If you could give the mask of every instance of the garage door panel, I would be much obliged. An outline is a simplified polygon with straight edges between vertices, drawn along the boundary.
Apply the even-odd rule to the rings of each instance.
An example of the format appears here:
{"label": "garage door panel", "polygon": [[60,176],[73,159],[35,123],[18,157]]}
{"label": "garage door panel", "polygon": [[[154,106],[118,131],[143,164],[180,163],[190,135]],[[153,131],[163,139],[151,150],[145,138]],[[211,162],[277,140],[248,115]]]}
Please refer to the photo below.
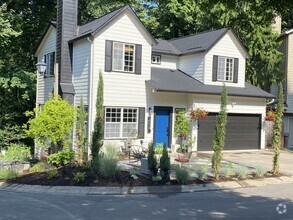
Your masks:
{"label": "garage door panel", "polygon": [[[227,116],[226,138],[224,150],[232,150],[255,149],[260,149],[260,115],[236,115],[231,114]],[[199,121],[198,140],[198,150],[201,151],[208,150],[212,150],[212,143],[214,135],[215,128],[216,122],[216,115],[209,115],[208,117]]]}

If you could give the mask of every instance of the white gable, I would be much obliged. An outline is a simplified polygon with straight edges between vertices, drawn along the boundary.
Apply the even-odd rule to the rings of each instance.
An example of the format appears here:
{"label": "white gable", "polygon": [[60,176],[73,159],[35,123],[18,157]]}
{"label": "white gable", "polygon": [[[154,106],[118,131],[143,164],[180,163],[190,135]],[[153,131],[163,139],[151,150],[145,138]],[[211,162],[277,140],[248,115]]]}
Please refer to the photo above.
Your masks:
{"label": "white gable", "polygon": [[225,82],[226,86],[240,87],[244,87],[245,85],[245,66],[247,55],[247,53],[239,41],[232,32],[233,31],[229,31],[206,53],[205,58],[205,68],[204,66],[205,71],[204,78],[203,82],[206,84],[213,85],[221,85],[224,83],[222,82],[213,82],[212,79],[213,57],[214,55],[234,58],[238,58],[239,60],[238,73],[238,83],[233,83]]}

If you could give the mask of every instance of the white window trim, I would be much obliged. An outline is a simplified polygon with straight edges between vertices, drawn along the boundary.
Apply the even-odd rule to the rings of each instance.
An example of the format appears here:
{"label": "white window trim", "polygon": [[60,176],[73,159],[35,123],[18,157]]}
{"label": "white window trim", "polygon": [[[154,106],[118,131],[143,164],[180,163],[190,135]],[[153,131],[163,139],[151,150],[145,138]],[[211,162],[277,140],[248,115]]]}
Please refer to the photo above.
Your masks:
{"label": "white window trim", "polygon": [[[152,54],[151,61],[152,64],[156,64],[159,65],[161,64],[161,55]],[[155,62],[153,61],[153,57],[158,57],[159,58],[159,62],[157,62],[157,58]]]}
{"label": "white window trim", "polygon": [[[112,70],[117,72],[134,73],[135,71],[135,63],[136,57],[134,56],[136,56],[135,52],[136,50],[136,46],[135,44],[119,42],[113,42],[112,55],[113,53],[112,58]],[[125,65],[125,45],[130,45],[134,47],[133,62],[133,71],[125,71],[124,69]],[[115,69],[114,66],[114,45],[116,44],[121,44],[123,45],[123,49],[122,64],[122,68],[123,70]]]}
{"label": "white window trim", "polygon": [[[234,72],[235,58],[230,57],[226,57],[220,56],[218,58],[217,73],[217,81],[226,82],[233,82],[234,80]],[[219,79],[219,65],[220,59],[224,59],[223,58],[225,59],[225,66],[224,79]],[[226,67],[227,63],[227,59],[231,59],[233,60],[232,65],[232,67],[231,80],[226,80],[227,74]]]}
{"label": "white window trim", "polygon": [[[56,61],[55,62],[56,58],[56,57],[53,56],[57,54],[53,52],[56,52],[54,51],[52,52],[51,52],[44,54],[43,59],[44,62],[46,59],[46,64],[47,64],[45,73],[43,74],[47,77],[50,77],[55,75],[54,70],[54,65]],[[50,70],[51,64],[50,60],[49,58],[51,57],[51,53],[54,60],[52,70],[53,70],[53,74],[49,73],[51,74],[48,74],[48,70]]]}
{"label": "white window trim", "polygon": [[[112,107],[107,106],[106,108],[105,106],[105,118],[104,135],[104,139],[107,140],[121,139],[136,138],[134,137],[123,137],[123,125],[128,123],[130,122],[123,122],[123,110],[126,109],[135,109],[137,110],[136,121],[136,129],[138,133],[139,115],[139,108],[135,107],[116,107],[112,106]],[[106,109],[113,109],[111,108],[121,109],[121,115],[120,122],[106,122]],[[106,137],[106,125],[107,123],[118,124],[120,124],[120,136],[118,137]]]}

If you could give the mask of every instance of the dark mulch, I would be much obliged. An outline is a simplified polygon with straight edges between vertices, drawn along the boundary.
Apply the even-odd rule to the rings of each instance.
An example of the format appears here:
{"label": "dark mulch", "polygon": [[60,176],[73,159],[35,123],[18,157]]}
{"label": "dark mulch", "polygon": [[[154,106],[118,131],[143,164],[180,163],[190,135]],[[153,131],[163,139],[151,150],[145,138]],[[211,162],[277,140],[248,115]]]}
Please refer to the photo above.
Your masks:
{"label": "dark mulch", "polygon": [[[12,180],[9,180],[6,182],[11,183],[23,184],[36,185],[59,186],[146,186],[153,185],[152,181],[148,178],[143,176],[139,176],[139,178],[135,180],[131,177],[130,173],[126,171],[119,171],[116,176],[112,179],[106,179],[98,176],[98,177],[94,176],[89,170],[86,170],[81,167],[69,167],[65,168],[59,168],[58,171],[59,174],[57,178],[50,180],[48,178],[48,172],[32,173],[26,173]],[[74,178],[74,173],[79,172],[85,172],[85,180],[80,183],[75,183]]]}
{"label": "dark mulch", "polygon": [[[90,171],[85,169],[81,167],[76,167],[72,166],[74,167],[59,168],[58,171],[59,174],[57,178],[50,180],[48,178],[48,172],[32,173],[27,172],[20,176],[12,180],[7,180],[8,183],[26,184],[33,185],[59,186],[143,186],[162,185],[153,183],[148,176],[139,176],[139,178],[135,180],[131,177],[130,173],[126,171],[119,171],[116,176],[112,179],[106,179],[99,176],[94,176]],[[187,184],[204,184],[216,182],[235,181],[242,180],[234,176],[228,178],[222,177],[218,180],[213,177],[208,176],[204,180],[194,179],[190,180]],[[79,172],[85,172],[85,180],[79,184],[74,181],[74,173]],[[276,175],[267,172],[263,178],[274,177],[279,177],[283,174]],[[257,178],[255,174],[250,174],[244,180],[251,179],[260,179],[262,178]],[[176,180],[172,180],[168,183],[171,185],[179,185]]]}

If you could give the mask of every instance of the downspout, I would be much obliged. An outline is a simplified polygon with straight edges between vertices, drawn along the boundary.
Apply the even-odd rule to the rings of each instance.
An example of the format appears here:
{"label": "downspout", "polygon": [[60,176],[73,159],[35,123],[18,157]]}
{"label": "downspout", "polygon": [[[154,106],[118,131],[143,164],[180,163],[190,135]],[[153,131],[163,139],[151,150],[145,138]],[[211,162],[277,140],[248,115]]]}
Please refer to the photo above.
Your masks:
{"label": "downspout", "polygon": [[87,41],[91,44],[90,57],[90,64],[89,83],[89,90],[88,98],[89,96],[88,105],[88,126],[88,157],[91,153],[91,149],[89,146],[91,145],[89,144],[91,141],[92,125],[93,111],[93,91],[94,73],[94,67],[93,63],[94,59],[94,45],[93,40],[90,39],[90,37],[87,37]]}
{"label": "downspout", "polygon": [[275,98],[273,98],[272,101],[269,102],[265,105],[269,105],[273,103],[274,101],[275,103]]}

